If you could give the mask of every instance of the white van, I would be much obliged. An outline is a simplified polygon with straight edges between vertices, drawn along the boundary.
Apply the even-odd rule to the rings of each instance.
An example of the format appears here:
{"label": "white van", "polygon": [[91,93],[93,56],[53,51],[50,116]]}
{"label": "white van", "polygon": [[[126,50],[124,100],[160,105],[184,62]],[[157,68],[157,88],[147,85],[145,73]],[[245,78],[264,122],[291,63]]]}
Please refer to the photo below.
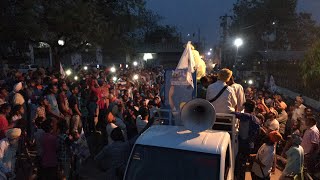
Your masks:
{"label": "white van", "polygon": [[[223,131],[212,130],[196,131],[189,130],[190,122],[187,127],[185,122],[185,126],[172,126],[158,125],[152,126],[147,130],[137,139],[130,156],[127,166],[124,178],[126,180],[191,180],[230,180],[234,179],[234,153],[232,149],[232,143],[229,132]],[[200,122],[191,122],[192,126]],[[193,111],[189,108],[186,108],[186,111]],[[207,119],[203,116],[199,116],[200,120],[202,118]],[[194,104],[191,100],[189,103]],[[212,107],[214,112],[213,106],[209,103]],[[212,118],[215,120],[215,116]]]}

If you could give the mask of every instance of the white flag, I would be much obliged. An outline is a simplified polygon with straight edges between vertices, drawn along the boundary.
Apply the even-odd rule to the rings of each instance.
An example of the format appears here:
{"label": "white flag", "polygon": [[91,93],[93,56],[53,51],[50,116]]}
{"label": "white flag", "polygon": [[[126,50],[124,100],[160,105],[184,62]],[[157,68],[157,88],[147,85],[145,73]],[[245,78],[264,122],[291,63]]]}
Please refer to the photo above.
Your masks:
{"label": "white flag", "polygon": [[[174,73],[173,72],[173,76],[171,84],[174,85],[191,85],[193,89],[194,87],[192,73],[196,72],[195,71],[194,69],[195,65],[194,57],[193,56],[191,47],[191,43],[190,40],[187,44],[185,49],[182,55]],[[176,80],[178,81],[176,82],[172,82]]]}
{"label": "white flag", "polygon": [[61,61],[60,63],[60,69],[61,79],[64,79],[66,75],[66,74],[62,66]]}

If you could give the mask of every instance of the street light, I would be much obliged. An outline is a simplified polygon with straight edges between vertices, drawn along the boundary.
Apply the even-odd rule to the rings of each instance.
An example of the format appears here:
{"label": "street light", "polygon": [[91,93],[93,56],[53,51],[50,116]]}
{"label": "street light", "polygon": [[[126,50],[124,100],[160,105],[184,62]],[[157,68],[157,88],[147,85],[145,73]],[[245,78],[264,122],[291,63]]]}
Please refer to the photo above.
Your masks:
{"label": "street light", "polygon": [[128,66],[130,65],[126,64],[126,68],[130,67]]}
{"label": "street light", "polygon": [[110,70],[113,74],[114,73],[116,72],[116,68],[115,67],[111,67]]}
{"label": "street light", "polygon": [[240,38],[236,38],[234,42],[234,45],[238,48],[243,45],[243,40]]}
{"label": "street light", "polygon": [[133,80],[138,80],[139,78],[139,77],[136,73],[133,77]]}
{"label": "street light", "polygon": [[133,63],[134,66],[137,66],[138,64],[137,60],[136,62],[135,60]]}
{"label": "street light", "polygon": [[88,70],[88,66],[84,66],[84,70]]}
{"label": "street light", "polygon": [[69,76],[73,73],[72,72],[69,68],[67,71],[66,69],[66,75]]}
{"label": "street light", "polygon": [[211,52],[208,52],[207,55],[210,56],[211,54]]}
{"label": "street light", "polygon": [[234,44],[236,47],[236,53],[234,65],[236,64],[237,59],[238,55],[238,51],[239,47],[243,45],[243,40],[240,38],[236,38],[234,42]]}
{"label": "street light", "polygon": [[78,76],[75,76],[74,79],[76,81],[79,79]]}
{"label": "street light", "polygon": [[65,42],[64,40],[60,39],[59,41],[58,39],[58,43],[60,46],[64,46]]}
{"label": "street light", "polygon": [[112,78],[115,83],[117,81],[117,77],[113,76],[115,77]]}
{"label": "street light", "polygon": [[248,84],[251,85],[253,84],[253,80],[248,80]]}
{"label": "street light", "polygon": [[214,49],[210,48],[210,52],[211,51]]}

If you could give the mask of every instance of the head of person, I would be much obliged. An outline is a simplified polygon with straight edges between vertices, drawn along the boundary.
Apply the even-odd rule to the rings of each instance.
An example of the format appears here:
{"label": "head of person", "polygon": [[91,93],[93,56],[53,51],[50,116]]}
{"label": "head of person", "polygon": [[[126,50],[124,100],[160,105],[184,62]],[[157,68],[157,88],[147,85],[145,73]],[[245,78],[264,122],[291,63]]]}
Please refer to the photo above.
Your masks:
{"label": "head of person", "polygon": [[309,127],[311,127],[317,124],[317,119],[316,121],[315,117],[307,117],[306,120],[306,125]]}
{"label": "head of person", "polygon": [[8,92],[5,88],[0,88],[0,98],[4,98],[8,97],[9,93]]}
{"label": "head of person", "polygon": [[291,136],[291,139],[292,145],[297,146],[299,146],[301,144],[302,140],[302,138],[298,135],[293,133]]}
{"label": "head of person", "polygon": [[280,142],[278,141],[283,141],[282,135],[277,131],[271,131],[268,135],[268,139],[267,144],[274,144]]}
{"label": "head of person", "polygon": [[206,76],[205,76],[201,78],[200,81],[201,85],[206,88],[208,88],[209,84],[210,86],[210,81],[208,77]]}
{"label": "head of person", "polygon": [[24,113],[24,107],[21,105],[16,105],[14,106],[13,106],[12,110],[12,114],[15,115],[23,115]]}
{"label": "head of person", "polygon": [[57,86],[53,84],[49,84],[48,88],[49,92],[49,94],[55,94],[59,91],[58,90]]}
{"label": "head of person", "polygon": [[294,130],[300,129],[300,121],[294,121],[292,127],[293,131]]}
{"label": "head of person", "polygon": [[77,85],[72,85],[70,91],[71,89],[72,94],[77,95],[79,93],[79,89]]}
{"label": "head of person", "polygon": [[253,113],[255,110],[256,104],[253,100],[247,99],[245,103],[243,104],[245,112],[248,113]]}
{"label": "head of person", "polygon": [[6,103],[0,106],[0,113],[6,116],[10,114],[11,110],[11,105],[7,103]]}
{"label": "head of person", "polygon": [[274,113],[270,112],[266,114],[265,118],[268,122],[269,119],[269,121],[273,121],[276,117]]}
{"label": "head of person", "polygon": [[6,136],[8,140],[10,145],[13,146],[17,147],[19,143],[19,139],[21,135],[22,132],[20,128],[11,128],[13,129],[9,129],[6,133]]}
{"label": "head of person", "polygon": [[303,98],[301,96],[297,96],[295,100],[295,107],[298,107],[303,104]]}
{"label": "head of person", "polygon": [[313,113],[311,109],[309,108],[305,108],[305,116],[308,117],[313,116]]}
{"label": "head of person", "polygon": [[144,108],[140,108],[139,111],[140,116],[141,114],[142,120],[148,120],[149,116],[149,110],[148,109],[143,107]]}
{"label": "head of person", "polygon": [[41,123],[41,129],[42,129],[47,133],[51,133],[52,131],[52,124],[51,119],[48,119],[44,121]]}
{"label": "head of person", "polygon": [[66,82],[65,81],[61,81],[59,84],[60,91],[64,92],[68,91],[68,87]]}
{"label": "head of person", "polygon": [[221,70],[220,71],[218,74],[218,80],[225,82],[228,82],[232,76],[233,72],[232,74],[232,71],[226,68],[225,68]]}
{"label": "head of person", "polygon": [[127,95],[125,93],[122,97],[123,102],[127,102],[129,99]]}
{"label": "head of person", "polygon": [[125,141],[122,131],[120,127],[117,127],[113,129],[110,135],[111,139],[114,141],[120,141],[124,142]]}

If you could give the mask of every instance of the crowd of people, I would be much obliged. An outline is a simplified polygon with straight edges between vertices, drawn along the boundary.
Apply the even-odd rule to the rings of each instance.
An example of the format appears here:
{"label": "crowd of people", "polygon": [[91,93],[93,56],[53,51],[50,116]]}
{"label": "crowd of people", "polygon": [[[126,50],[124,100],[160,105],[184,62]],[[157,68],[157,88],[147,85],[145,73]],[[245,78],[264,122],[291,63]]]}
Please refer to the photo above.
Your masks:
{"label": "crowd of people", "polygon": [[[76,79],[71,75],[64,77],[64,73],[41,69],[23,74],[15,70],[7,73],[2,82],[0,90],[0,144],[0,179],[19,179],[19,177],[31,177],[35,179],[77,179],[81,161],[90,156],[95,159],[101,168],[108,171],[108,179],[117,179],[121,177],[129,154],[130,140],[134,139],[151,123],[147,122],[152,118],[154,111],[161,106],[160,90],[164,73],[162,67],[148,69],[120,69],[116,72],[110,72],[110,69],[91,69],[85,68],[77,70]],[[36,153],[36,158],[32,159],[29,155],[33,149]],[[23,155],[30,161],[22,162],[22,158],[17,157]],[[27,170],[26,165],[32,160],[31,167]],[[87,142],[87,146],[80,145],[82,141]],[[25,170],[21,172],[23,166]]]}
{"label": "crowd of people", "polygon": [[198,88],[200,98],[205,98],[213,104],[217,113],[234,113],[239,120],[239,138],[238,136],[239,151],[237,156],[235,176],[238,179],[245,179],[245,173],[247,169],[247,162],[251,162],[251,175],[253,179],[270,179],[270,175],[275,171],[277,163],[285,165],[280,179],[290,179],[302,177],[304,171],[314,177],[317,169],[319,168],[319,131],[317,127],[317,115],[314,111],[303,104],[303,98],[298,95],[293,103],[289,103],[280,95],[274,92],[270,92],[268,87],[262,87],[258,88],[252,86],[245,89],[239,84],[235,83],[232,73],[229,69],[222,69],[218,74],[210,75],[204,77],[200,80],[201,84]]}
{"label": "crowd of people", "polygon": [[[108,69],[86,69],[82,68],[77,70],[76,79],[69,76],[64,77],[61,72],[40,69],[23,74],[15,70],[10,71],[4,77],[0,89],[0,179],[14,179],[22,176],[37,179],[76,179],[79,175],[80,161],[90,157],[94,159],[98,167],[107,172],[107,179],[122,179],[130,150],[136,138],[149,127],[153,124],[158,109],[163,106],[163,95],[164,71],[162,67],[148,69],[120,69],[116,72],[112,72]],[[267,87],[258,88],[253,86],[244,88],[236,83],[231,70],[223,69],[216,74],[208,75],[201,78],[197,87],[197,97],[206,99],[212,103],[217,113],[233,113],[239,120],[239,150],[236,162],[235,178],[244,180],[247,162],[251,162],[251,172],[253,179],[269,179],[277,164],[284,164],[281,179],[289,179],[295,176],[302,176],[302,171],[314,175],[319,162],[319,131],[317,127],[317,118],[312,110],[304,105],[302,97],[298,96],[292,105],[280,95],[270,92]],[[34,150],[37,156],[33,159],[29,156],[30,150]],[[32,159],[28,162],[23,159]],[[82,144],[87,141],[87,146]],[[27,166],[30,161],[34,162]]]}

